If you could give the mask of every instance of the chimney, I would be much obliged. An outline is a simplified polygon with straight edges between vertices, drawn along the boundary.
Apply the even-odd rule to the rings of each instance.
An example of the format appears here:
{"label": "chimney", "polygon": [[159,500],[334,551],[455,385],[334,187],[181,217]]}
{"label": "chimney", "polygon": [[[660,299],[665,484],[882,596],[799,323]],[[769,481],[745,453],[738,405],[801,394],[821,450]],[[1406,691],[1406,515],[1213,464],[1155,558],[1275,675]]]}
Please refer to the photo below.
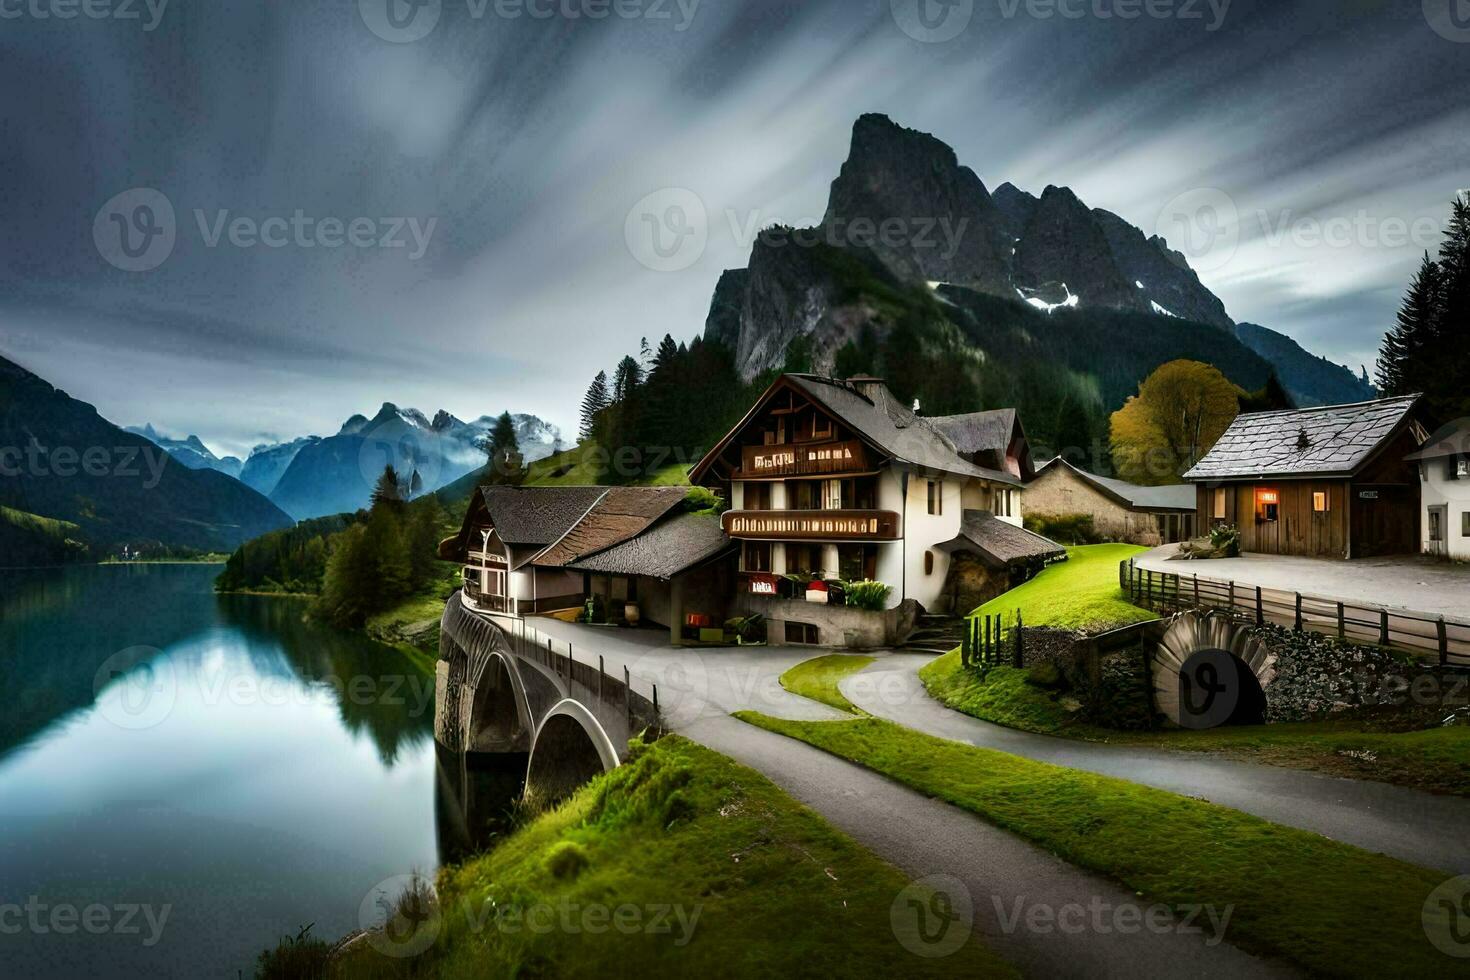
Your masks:
{"label": "chimney", "polygon": [[871,401],[876,401],[887,385],[883,379],[870,375],[856,375],[846,380],[848,385]]}

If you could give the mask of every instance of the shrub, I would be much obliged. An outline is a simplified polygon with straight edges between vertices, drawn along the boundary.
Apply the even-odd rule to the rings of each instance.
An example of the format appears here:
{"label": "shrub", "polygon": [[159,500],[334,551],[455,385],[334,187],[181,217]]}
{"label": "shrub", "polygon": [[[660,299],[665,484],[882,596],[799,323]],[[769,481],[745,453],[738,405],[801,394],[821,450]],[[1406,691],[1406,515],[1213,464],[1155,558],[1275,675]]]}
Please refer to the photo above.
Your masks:
{"label": "shrub", "polygon": [[698,513],[717,514],[721,513],[726,509],[724,499],[704,486],[692,486],[685,497],[686,505],[690,511]]}
{"label": "shrub", "polygon": [[1218,525],[1210,529],[1209,536],[1212,548],[1234,558],[1239,555],[1240,534],[1239,529],[1233,525]]}
{"label": "shrub", "polygon": [[327,977],[332,948],[327,942],[311,937],[312,925],[307,925],[294,937],[284,936],[275,949],[263,951],[257,956],[256,980],[314,980]]}
{"label": "shrub", "polygon": [[1026,529],[1062,544],[1083,545],[1103,543],[1105,537],[1096,530],[1092,515],[1078,513],[1058,515],[1038,514],[1029,514],[1023,519]]}
{"label": "shrub", "polygon": [[846,602],[848,606],[870,611],[882,611],[887,608],[887,603],[892,591],[891,587],[883,583],[872,581],[857,581],[846,586]]}

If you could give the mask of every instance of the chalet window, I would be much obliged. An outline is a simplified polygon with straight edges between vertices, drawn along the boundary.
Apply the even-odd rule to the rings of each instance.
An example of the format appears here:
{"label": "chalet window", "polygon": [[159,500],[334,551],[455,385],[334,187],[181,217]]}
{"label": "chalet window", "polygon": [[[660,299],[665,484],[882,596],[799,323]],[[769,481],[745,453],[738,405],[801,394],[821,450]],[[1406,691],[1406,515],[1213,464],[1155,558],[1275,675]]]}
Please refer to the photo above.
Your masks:
{"label": "chalet window", "polygon": [[1329,495],[1325,492],[1313,492],[1313,508],[1315,513],[1327,513],[1330,509]]}
{"label": "chalet window", "polygon": [[873,545],[845,544],[838,546],[839,577],[846,582],[876,579],[877,547]]}
{"label": "chalet window", "polygon": [[1462,537],[1470,537],[1470,511],[1462,512]]}
{"label": "chalet window", "polygon": [[995,491],[996,509],[996,516],[1005,517],[1010,517],[1014,516],[1015,491],[1008,489]]}
{"label": "chalet window", "polygon": [[938,516],[942,515],[942,505],[943,485],[942,481],[927,481],[927,508],[928,514]]}
{"label": "chalet window", "polygon": [[1470,457],[1452,457],[1449,463],[1449,478],[1458,480],[1470,478]]}
{"label": "chalet window", "polygon": [[798,510],[816,510],[822,508],[822,481],[800,480],[787,482],[787,490],[788,508]]}
{"label": "chalet window", "polygon": [[844,506],[844,499],[843,480],[829,480],[822,483],[824,495],[824,509],[841,510]]}
{"label": "chalet window", "polygon": [[1256,495],[1257,522],[1274,523],[1279,520],[1279,510],[1280,496],[1279,491],[1267,489],[1257,489]]}
{"label": "chalet window", "polygon": [[771,552],[771,544],[764,542],[745,542],[742,558],[742,567],[745,572],[768,572],[772,571]]}
{"label": "chalet window", "polygon": [[1437,509],[1433,509],[1428,512],[1429,523],[1428,532],[1428,537],[1431,542],[1443,542],[1445,539],[1444,521],[1442,511]]}
{"label": "chalet window", "polygon": [[742,509],[756,511],[767,511],[771,509],[771,484],[767,483],[748,482],[743,485],[744,500]]}
{"label": "chalet window", "polygon": [[786,547],[786,573],[791,574],[804,575],[812,577],[820,577],[822,573],[821,550],[819,545],[788,543]]}
{"label": "chalet window", "polygon": [[1222,521],[1227,519],[1227,491],[1223,489],[1214,489],[1213,510],[1213,519]]}
{"label": "chalet window", "polygon": [[820,417],[815,417],[813,424],[813,439],[831,439],[834,435],[834,428],[831,420]]}
{"label": "chalet window", "polygon": [[811,624],[793,621],[787,621],[785,625],[785,639],[788,644],[815,645],[819,643],[819,632],[817,627]]}

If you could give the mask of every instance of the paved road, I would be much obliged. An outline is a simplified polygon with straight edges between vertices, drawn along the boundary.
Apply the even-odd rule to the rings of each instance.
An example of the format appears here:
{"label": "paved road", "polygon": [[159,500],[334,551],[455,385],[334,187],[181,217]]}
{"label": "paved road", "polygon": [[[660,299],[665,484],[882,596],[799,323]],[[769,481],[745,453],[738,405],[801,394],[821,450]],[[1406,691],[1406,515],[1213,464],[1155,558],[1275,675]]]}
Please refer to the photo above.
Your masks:
{"label": "paved road", "polygon": [[1341,561],[1301,557],[1246,554],[1238,558],[1189,562],[1168,560],[1177,552],[1177,545],[1169,545],[1141,554],[1134,560],[1140,568],[1180,575],[1200,574],[1201,578],[1232,580],[1242,584],[1336,600],[1373,608],[1382,607],[1443,617],[1453,621],[1470,622],[1470,567],[1423,558],[1397,557]]}
{"label": "paved road", "polygon": [[[1125,933],[1111,926],[1118,908],[1145,908],[1133,894],[1100,877],[1082,871],[1056,857],[957,808],[932,799],[866,769],[799,742],[748,725],[728,716],[708,715],[683,730],[686,735],[765,774],[787,792],[916,881],[938,873],[961,881],[973,907],[975,932],[991,947],[1029,976],[1065,978],[1239,978],[1295,975],[1287,966],[1249,956],[1226,942],[1208,946],[1207,935],[1177,931]],[[1038,907],[1064,915],[1069,929],[1028,930],[1025,916]],[[1080,910],[1107,909],[1100,920]]]}
{"label": "paved road", "polygon": [[949,709],[927,695],[916,672],[930,657],[892,653],[842,682],[839,689],[855,704],[874,715],[935,735],[1063,766],[1106,774],[1187,796],[1196,797],[1424,866],[1470,875],[1470,799],[1436,795],[1386,784],[1333,777],[1309,772],[1220,759],[1210,755],[1089,742],[1026,733],[985,722]]}

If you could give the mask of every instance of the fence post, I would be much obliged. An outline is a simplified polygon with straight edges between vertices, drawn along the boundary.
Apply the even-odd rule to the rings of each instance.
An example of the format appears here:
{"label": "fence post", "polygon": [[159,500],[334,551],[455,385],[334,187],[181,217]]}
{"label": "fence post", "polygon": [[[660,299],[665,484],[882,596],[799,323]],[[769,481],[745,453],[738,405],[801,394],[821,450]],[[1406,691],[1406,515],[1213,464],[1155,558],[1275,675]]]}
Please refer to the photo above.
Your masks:
{"label": "fence post", "polygon": [[1338,635],[1339,639],[1345,639],[1346,630],[1345,613],[1345,604],[1342,602],[1337,602]]}
{"label": "fence post", "polygon": [[1449,660],[1447,628],[1446,621],[1441,615],[1437,623],[1440,663],[1441,666],[1448,666]]}
{"label": "fence post", "polygon": [[1017,610],[1017,627],[1014,654],[1014,661],[1013,666],[1018,669],[1023,668],[1024,656],[1023,658],[1024,628],[1021,610]]}
{"label": "fence post", "polygon": [[1380,629],[1380,645],[1388,647],[1391,640],[1390,633],[1389,611],[1385,608],[1381,610]]}
{"label": "fence post", "polygon": [[1256,622],[1258,627],[1264,625],[1263,590],[1262,586],[1256,586]]}
{"label": "fence post", "polygon": [[603,680],[605,673],[605,660],[603,655],[599,655],[598,660],[598,671],[597,692],[598,700],[601,701],[603,697]]}
{"label": "fence post", "polygon": [[658,692],[657,684],[654,684],[652,689],[655,718],[659,718],[660,714]]}
{"label": "fence post", "polygon": [[1304,630],[1303,609],[1303,597],[1299,592],[1295,594],[1295,623],[1294,625],[1295,631],[1300,632]]}
{"label": "fence post", "polygon": [[631,681],[629,669],[625,664],[624,671],[624,683],[625,723],[630,734],[632,730],[631,693]]}
{"label": "fence post", "polygon": [[1194,604],[1197,609],[1201,607],[1200,598],[1199,577],[1196,572],[1193,576],[1193,588]]}
{"label": "fence post", "polygon": [[1235,609],[1235,583],[1233,579],[1229,581],[1228,596],[1228,614],[1231,620],[1233,620]]}

